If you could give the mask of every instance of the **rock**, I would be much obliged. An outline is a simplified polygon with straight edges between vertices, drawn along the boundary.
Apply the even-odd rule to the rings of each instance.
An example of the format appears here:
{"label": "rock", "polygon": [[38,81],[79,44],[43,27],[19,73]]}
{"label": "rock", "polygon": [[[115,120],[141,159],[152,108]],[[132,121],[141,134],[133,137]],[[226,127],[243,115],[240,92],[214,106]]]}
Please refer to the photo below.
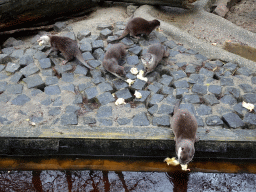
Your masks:
{"label": "rock", "polygon": [[104,57],[104,52],[101,48],[97,48],[99,49],[96,49],[93,53],[94,58],[98,60],[102,57]]}
{"label": "rock", "polygon": [[128,6],[127,7],[127,11],[126,11],[128,16],[130,16],[128,17],[132,16],[138,7],[139,6],[130,5]]}
{"label": "rock", "polygon": [[256,102],[256,94],[246,94],[242,96],[243,100],[248,103],[252,103],[255,104]]}
{"label": "rock", "polygon": [[204,95],[203,98],[206,104],[211,105],[211,106],[217,104],[219,104],[220,103],[215,96],[216,95]]}
{"label": "rock", "polygon": [[2,93],[6,90],[7,84],[7,82],[0,82],[0,93]]}
{"label": "rock", "polygon": [[161,94],[168,95],[172,95],[174,90],[174,88],[166,86],[163,86],[161,90]]}
{"label": "rock", "polygon": [[133,126],[148,126],[150,124],[146,115],[144,112],[140,112],[142,113],[136,114],[133,118]]}
{"label": "rock", "polygon": [[51,98],[49,96],[48,98],[42,101],[41,104],[47,106],[49,106],[52,102]]}
{"label": "rock", "polygon": [[160,83],[156,82],[154,82],[154,83],[149,85],[148,87],[148,91],[149,90],[154,93],[159,93],[160,89],[163,87]]}
{"label": "rock", "polygon": [[233,113],[227,113],[229,114],[224,114],[223,116],[223,120],[230,128],[234,128],[243,127],[244,125],[244,123],[237,114]]}
{"label": "rock", "polygon": [[96,87],[90,87],[92,88],[87,88],[84,92],[87,99],[90,100],[94,98],[98,95],[98,92]]}
{"label": "rock", "polygon": [[122,80],[118,79],[113,81],[113,85],[116,90],[120,90],[121,89],[129,87],[128,86],[128,84]]}
{"label": "rock", "polygon": [[212,114],[212,110],[211,107],[207,106],[203,104],[199,106],[196,110],[198,115],[201,116],[208,115]]}
{"label": "rock", "polygon": [[134,44],[134,42],[130,39],[126,37],[122,39],[121,42],[126,45],[129,46],[135,45]]}
{"label": "rock", "polygon": [[237,76],[238,75],[250,76],[252,73],[253,72],[249,69],[245,67],[243,67],[239,68],[236,72]]}
{"label": "rock", "polygon": [[157,113],[158,114],[166,114],[170,115],[173,114],[174,108],[174,106],[163,104],[162,104],[159,109]]}
{"label": "rock", "polygon": [[77,125],[78,123],[78,118],[76,114],[74,113],[67,113],[61,116],[61,124],[64,125]]}
{"label": "rock", "polygon": [[113,92],[113,88],[112,87],[109,83],[103,82],[104,83],[100,83],[98,86],[98,89],[102,92],[109,92],[107,91],[112,92]]}
{"label": "rock", "polygon": [[162,75],[162,77],[160,81],[161,84],[168,86],[170,86],[173,80],[173,77],[172,77],[168,75]]}
{"label": "rock", "polygon": [[214,74],[215,73],[204,68],[202,68],[199,70],[199,74],[205,75],[207,77],[213,77]]}
{"label": "rock", "polygon": [[178,71],[172,71],[171,74],[173,76],[174,80],[178,80],[188,76],[186,74],[184,71],[180,70]]}
{"label": "rock", "polygon": [[83,118],[84,124],[96,124],[96,119],[91,117],[85,117]]}
{"label": "rock", "polygon": [[60,96],[56,98],[53,102],[52,106],[62,106],[63,104],[63,100],[62,102],[61,96]]}
{"label": "rock", "polygon": [[164,116],[157,117],[153,117],[153,121],[152,124],[156,126],[165,126],[170,127],[170,116],[168,115],[162,115]]}
{"label": "rock", "polygon": [[101,106],[98,110],[96,115],[98,118],[102,118],[111,117],[112,115],[112,107],[110,106]]}
{"label": "rock", "polygon": [[220,99],[220,100],[222,103],[232,105],[237,104],[237,100],[231,95],[225,95],[225,96]]}
{"label": "rock", "polygon": [[137,90],[139,91],[137,92],[140,92],[142,96],[142,98],[135,98],[135,100],[133,101],[137,102],[142,103],[146,102],[149,95],[150,95],[150,91]]}
{"label": "rock", "polygon": [[93,51],[99,48],[103,49],[104,51],[104,44],[102,40],[96,40],[92,42],[92,49]]}
{"label": "rock", "polygon": [[39,68],[33,63],[32,63],[27,66],[21,69],[20,71],[23,75],[27,77],[38,72],[39,70]]}
{"label": "rock", "polygon": [[216,126],[223,125],[223,121],[221,120],[219,116],[209,116],[211,117],[206,117],[205,121],[208,126]]}
{"label": "rock", "polygon": [[131,121],[131,119],[125,118],[118,118],[117,121],[119,125],[126,125],[130,123]]}
{"label": "rock", "polygon": [[30,89],[31,88],[40,88],[44,87],[44,83],[41,77],[37,74],[35,75],[33,75],[23,79],[24,82],[27,83],[27,87]]}
{"label": "rock", "polygon": [[186,103],[199,104],[200,103],[200,99],[198,95],[194,94],[190,94],[192,95],[184,95],[183,100],[182,98],[182,102]]}
{"label": "rock", "polygon": [[64,82],[68,83],[72,83],[74,80],[74,74],[72,73],[63,73],[62,76],[61,80]]}
{"label": "rock", "polygon": [[232,73],[236,70],[237,66],[237,64],[229,63],[225,63],[227,64],[223,65],[223,69],[224,68],[228,70]]}
{"label": "rock", "polygon": [[224,77],[220,79],[220,85],[223,86],[234,86],[233,79],[231,78],[226,78]]}
{"label": "rock", "polygon": [[19,84],[9,84],[8,86],[7,84],[6,93],[13,94],[21,94],[23,90],[23,85]]}
{"label": "rock", "polygon": [[203,95],[207,94],[207,86],[204,86],[199,84],[195,84],[192,89],[192,92],[195,93],[200,94],[198,95]]}
{"label": "rock", "polygon": [[29,64],[34,62],[33,57],[29,55],[24,55],[20,58],[19,63],[21,66],[25,66],[29,65]]}
{"label": "rock", "polygon": [[189,79],[188,82],[192,84],[203,84],[205,80],[205,75],[201,74],[191,74]]}
{"label": "rock", "polygon": [[10,102],[14,105],[18,105],[21,106],[30,101],[31,99],[27,96],[24,94],[20,94],[22,95],[19,95]]}
{"label": "rock", "polygon": [[111,102],[114,102],[115,100],[111,93],[110,92],[106,92],[98,96],[97,97],[97,98],[101,105],[105,105]]}
{"label": "rock", "polygon": [[180,108],[179,106],[180,109],[184,109],[188,110],[191,114],[196,115],[196,112],[194,106],[192,104],[188,104],[186,103],[184,104],[180,104]]}
{"label": "rock", "polygon": [[139,46],[135,46],[133,47],[128,49],[128,51],[129,51],[134,54],[136,55],[140,55],[142,51],[142,48]]}
{"label": "rock", "polygon": [[138,56],[134,55],[135,56],[128,56],[127,59],[127,64],[130,65],[135,65],[139,64],[139,61]]}
{"label": "rock", "polygon": [[87,43],[82,43],[80,46],[81,53],[82,52],[92,52],[92,48],[91,43],[85,42]]}
{"label": "rock", "polygon": [[112,126],[113,125],[113,121],[109,119],[98,119],[99,123],[104,126]]}
{"label": "rock", "polygon": [[140,79],[136,79],[134,83],[132,84],[132,88],[138,90],[143,90],[146,86],[147,82]]}
{"label": "rock", "polygon": [[83,103],[83,99],[81,94],[77,94],[76,96],[75,94],[75,100],[74,98],[73,104],[79,104]]}
{"label": "rock", "polygon": [[61,112],[61,107],[53,107],[55,108],[51,108],[48,113],[48,115],[53,116],[59,115]]}
{"label": "rock", "polygon": [[42,69],[46,69],[51,67],[51,60],[49,58],[46,58],[39,60],[40,65]]}
{"label": "rock", "polygon": [[87,62],[90,63],[88,64],[94,68],[96,68],[100,66],[101,64],[102,63],[96,60],[91,60]]}
{"label": "rock", "polygon": [[110,24],[98,24],[97,29],[97,30],[101,30],[106,29],[113,30],[113,26]]}
{"label": "rock", "polygon": [[240,84],[239,86],[243,91],[245,93],[250,93],[255,92],[251,85],[247,84]]}
{"label": "rock", "polygon": [[221,0],[223,1],[218,1],[217,5],[213,12],[214,13],[217,15],[218,15],[224,18],[226,14],[227,14],[229,10],[227,6],[227,2],[228,3],[230,2],[226,0]]}
{"label": "rock", "polygon": [[13,73],[17,71],[20,67],[20,65],[18,64],[9,62],[7,65],[5,70],[8,72]]}
{"label": "rock", "polygon": [[189,85],[187,81],[186,80],[182,80],[180,81],[175,81],[174,83],[174,87],[177,88],[189,88]]}
{"label": "rock", "polygon": [[57,22],[53,25],[53,29],[57,32],[59,32],[66,28],[67,25],[66,22]]}
{"label": "rock", "polygon": [[60,89],[58,85],[49,85],[51,86],[46,86],[44,90],[44,92],[48,95],[59,95],[61,93]]}
{"label": "rock", "polygon": [[83,30],[78,32],[77,34],[77,38],[80,42],[83,38],[88,37],[92,34],[91,33],[89,30],[83,29]]}
{"label": "rock", "polygon": [[188,64],[185,70],[185,73],[195,73],[196,71],[196,69],[194,65],[189,64],[189,66]]}
{"label": "rock", "polygon": [[256,128],[256,114],[250,113],[246,113],[246,115],[244,117],[244,123],[249,127],[247,128],[254,129]]}
{"label": "rock", "polygon": [[81,74],[86,76],[88,72],[88,69],[85,67],[78,65],[77,65],[75,70],[74,73],[77,74]]}
{"label": "rock", "polygon": [[10,56],[10,57],[14,59],[18,59],[22,57],[24,53],[24,50],[22,49],[17,49],[19,50],[14,50]]}
{"label": "rock", "polygon": [[220,95],[222,90],[221,86],[217,85],[211,85],[208,87],[208,91],[212,93],[217,96],[219,96]]}
{"label": "rock", "polygon": [[122,89],[116,92],[115,94],[117,98],[122,98],[126,100],[131,100],[132,98],[132,96],[128,88],[123,88],[125,89]]}
{"label": "rock", "polygon": [[207,60],[207,57],[203,56],[205,55],[200,54],[196,54],[195,56],[197,59],[202,61],[202,62]]}
{"label": "rock", "polygon": [[158,105],[156,104],[154,105],[148,109],[148,112],[152,115],[154,115],[158,110]]}
{"label": "rock", "polygon": [[82,55],[84,60],[86,61],[90,60],[94,60],[95,59],[91,53],[89,52],[84,52]]}
{"label": "rock", "polygon": [[3,44],[3,46],[4,48],[17,46],[22,45],[25,43],[21,40],[16,40],[15,38],[11,37],[7,39]]}
{"label": "rock", "polygon": [[58,78],[55,76],[48,76],[50,77],[46,77],[45,82],[45,83],[47,86],[50,85],[57,84],[58,82]]}
{"label": "rock", "polygon": [[5,66],[6,65],[0,65],[0,71],[4,70]]}
{"label": "rock", "polygon": [[169,40],[171,41],[167,41],[163,44],[166,46],[171,49],[175,48],[177,45],[173,40]]}
{"label": "rock", "polygon": [[5,64],[11,61],[11,57],[9,55],[5,54],[0,54],[0,62],[1,64]]}
{"label": "rock", "polygon": [[113,35],[113,32],[107,28],[106,28],[104,29],[100,32],[100,34],[101,38],[105,39],[109,36]]}
{"label": "rock", "polygon": [[149,102],[149,106],[153,106],[152,105],[160,103],[164,98],[164,96],[160,94],[154,94],[151,98]]}

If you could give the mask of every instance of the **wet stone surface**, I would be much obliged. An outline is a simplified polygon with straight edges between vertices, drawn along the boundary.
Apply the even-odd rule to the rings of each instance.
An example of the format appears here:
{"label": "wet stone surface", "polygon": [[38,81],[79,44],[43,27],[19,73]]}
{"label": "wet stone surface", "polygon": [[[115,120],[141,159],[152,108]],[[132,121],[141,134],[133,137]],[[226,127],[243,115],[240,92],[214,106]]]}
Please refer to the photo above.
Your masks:
{"label": "wet stone surface", "polygon": [[[256,73],[245,67],[241,68],[236,63],[227,63],[217,60],[211,61],[203,55],[170,39],[163,34],[155,31],[151,33],[146,40],[142,36],[139,40],[127,37],[121,41],[131,47],[127,48],[127,54],[122,63],[126,71],[126,78],[130,78],[136,81],[130,86],[124,81],[105,71],[102,65],[102,60],[107,48],[107,41],[121,29],[119,25],[98,24],[99,35],[92,34],[89,30],[78,31],[77,37],[83,57],[95,69],[89,70],[76,60],[69,62],[65,65],[60,65],[64,58],[60,55],[50,54],[47,58],[45,54],[49,47],[42,47],[31,43],[25,47],[22,43],[17,48],[12,44],[13,38],[7,40],[0,56],[0,107],[5,110],[0,110],[0,127],[11,126],[21,130],[23,126],[36,128],[42,125],[61,127],[72,126],[75,130],[77,126],[110,128],[115,127],[149,127],[169,129],[174,106],[178,99],[182,99],[180,108],[188,110],[195,115],[200,127],[210,129],[214,127],[239,130],[249,129],[254,130],[256,126],[256,116],[255,111],[250,111],[242,107],[242,100],[256,105]],[[145,70],[140,58],[142,53],[147,49],[149,45],[156,42],[162,42],[168,49],[170,56],[164,59],[155,70],[147,75],[149,81],[137,80],[137,76],[130,73],[130,68],[134,67]],[[116,105],[115,101],[119,98],[124,98],[127,104]],[[134,95],[135,91],[141,92],[142,97],[137,99]],[[74,33],[71,31],[69,35],[73,37]]]}

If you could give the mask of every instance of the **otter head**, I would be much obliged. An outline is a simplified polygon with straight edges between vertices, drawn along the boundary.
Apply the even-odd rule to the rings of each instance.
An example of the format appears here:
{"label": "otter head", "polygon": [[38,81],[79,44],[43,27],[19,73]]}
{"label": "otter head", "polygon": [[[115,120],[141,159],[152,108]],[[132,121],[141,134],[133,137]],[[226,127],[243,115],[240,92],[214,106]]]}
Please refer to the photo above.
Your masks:
{"label": "otter head", "polygon": [[38,42],[40,46],[50,44],[50,37],[47,35],[43,35],[45,36],[41,36],[37,41]]}
{"label": "otter head", "polygon": [[149,73],[152,69],[152,66],[153,68],[155,62],[155,58],[152,54],[148,53],[142,55],[141,60],[143,64],[144,65],[146,70],[145,69],[145,74]]}
{"label": "otter head", "polygon": [[123,66],[118,66],[118,69],[116,73],[121,76],[123,77],[127,74],[126,73]]}
{"label": "otter head", "polygon": [[159,29],[160,31],[160,21],[159,21],[155,19],[156,20],[151,21],[152,25],[153,23],[154,29]]}
{"label": "otter head", "polygon": [[184,165],[189,163],[192,159],[194,155],[195,151],[194,147],[194,143],[192,141],[188,140],[181,140],[178,145],[176,143],[176,151],[178,158],[179,163]]}

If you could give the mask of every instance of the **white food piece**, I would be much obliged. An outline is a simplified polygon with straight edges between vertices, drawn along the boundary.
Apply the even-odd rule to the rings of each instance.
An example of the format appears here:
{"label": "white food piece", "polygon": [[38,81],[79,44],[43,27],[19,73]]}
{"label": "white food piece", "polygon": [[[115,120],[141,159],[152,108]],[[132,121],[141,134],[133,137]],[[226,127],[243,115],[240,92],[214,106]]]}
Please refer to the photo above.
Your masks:
{"label": "white food piece", "polygon": [[181,166],[182,170],[186,171],[190,170],[186,168],[189,166],[187,164],[183,165],[181,163]]}
{"label": "white food piece", "polygon": [[136,80],[127,79],[126,82],[129,84],[129,88],[135,81]]}
{"label": "white food piece", "polygon": [[117,105],[126,104],[125,100],[122,98],[120,98],[116,100],[115,105]]}
{"label": "white food piece", "polygon": [[132,68],[131,68],[130,72],[135,75],[139,74],[138,73],[138,69],[134,67]]}
{"label": "white food piece", "polygon": [[39,45],[42,46],[43,45],[42,42],[39,42]]}
{"label": "white food piece", "polygon": [[115,94],[113,92],[112,96],[115,98]]}
{"label": "white food piece", "polygon": [[254,108],[254,104],[248,103],[247,103],[243,101],[242,104],[243,107],[247,109],[251,112]]}
{"label": "white food piece", "polygon": [[134,96],[135,94],[135,97],[139,99],[142,98],[142,94],[136,90]]}
{"label": "white food piece", "polygon": [[143,77],[144,71],[142,70],[140,70],[138,76],[137,74],[137,78],[147,82],[149,80],[145,77]]}

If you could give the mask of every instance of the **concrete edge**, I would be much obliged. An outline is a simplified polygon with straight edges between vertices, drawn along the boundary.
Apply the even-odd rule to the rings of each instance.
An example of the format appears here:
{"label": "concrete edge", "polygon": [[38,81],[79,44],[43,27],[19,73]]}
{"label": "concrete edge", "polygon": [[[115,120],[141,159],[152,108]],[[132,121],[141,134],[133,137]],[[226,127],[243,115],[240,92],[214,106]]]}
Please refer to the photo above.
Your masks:
{"label": "concrete edge", "polygon": [[[209,58],[210,60],[214,60],[219,59],[226,62],[231,62],[236,63],[241,67],[247,67],[251,69],[252,71],[256,72],[256,62],[249,60],[234,54],[212,45],[208,43],[205,43],[197,39],[189,34],[174,26],[166,22],[160,20],[161,24],[161,28],[165,34],[173,38],[174,40],[184,44],[190,48],[195,50]],[[149,20],[151,20],[156,19],[149,13],[154,11],[154,7],[148,5],[144,5],[135,11],[134,16],[139,17],[145,18]],[[200,13],[202,17],[207,17],[208,19],[212,19],[212,18],[208,16],[211,14],[201,9],[199,9]],[[247,33],[247,37],[248,36],[252,33],[246,30],[242,29],[244,30],[239,29],[239,34],[240,32],[242,36],[243,35]],[[231,25],[233,30],[234,26],[235,25],[228,21],[225,21],[225,25],[229,26],[230,27]],[[222,18],[217,17],[218,21],[216,22],[223,22],[223,18]],[[216,15],[214,19],[215,21],[217,16]],[[235,26],[235,28],[241,28],[236,26]]]}

